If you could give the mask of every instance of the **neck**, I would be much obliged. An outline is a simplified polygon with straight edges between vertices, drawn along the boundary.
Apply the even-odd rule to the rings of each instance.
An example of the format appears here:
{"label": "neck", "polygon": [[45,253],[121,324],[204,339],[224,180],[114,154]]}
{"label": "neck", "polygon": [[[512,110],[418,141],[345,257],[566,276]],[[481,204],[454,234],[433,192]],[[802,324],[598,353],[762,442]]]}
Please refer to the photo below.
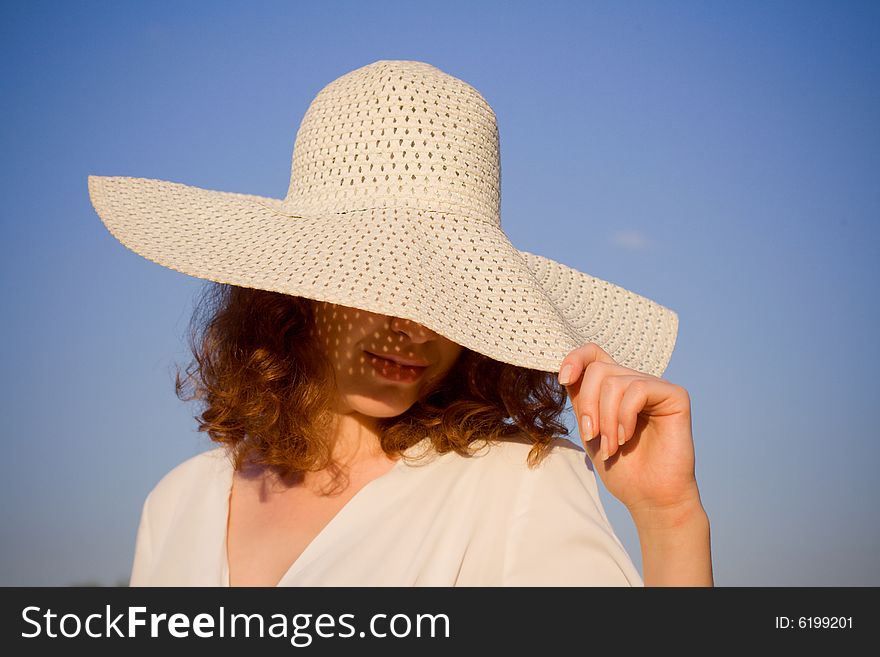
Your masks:
{"label": "neck", "polygon": [[333,459],[341,465],[348,467],[356,466],[360,462],[381,459],[385,456],[380,444],[379,434],[376,419],[357,413],[337,414],[334,434]]}

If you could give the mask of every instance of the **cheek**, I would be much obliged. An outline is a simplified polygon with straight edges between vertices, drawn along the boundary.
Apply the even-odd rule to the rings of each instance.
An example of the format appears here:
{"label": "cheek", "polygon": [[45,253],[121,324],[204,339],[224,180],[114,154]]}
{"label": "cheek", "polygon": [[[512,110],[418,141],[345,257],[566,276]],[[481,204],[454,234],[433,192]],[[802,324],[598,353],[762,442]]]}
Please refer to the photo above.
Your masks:
{"label": "cheek", "polygon": [[444,369],[446,373],[451,370],[464,350],[461,346],[451,342],[444,350],[444,362],[445,366]]}
{"label": "cheek", "polygon": [[367,340],[381,328],[383,316],[368,312],[325,303],[316,306],[315,319],[313,329],[322,347],[333,357],[337,360],[349,360],[357,357],[360,353],[364,340]]}

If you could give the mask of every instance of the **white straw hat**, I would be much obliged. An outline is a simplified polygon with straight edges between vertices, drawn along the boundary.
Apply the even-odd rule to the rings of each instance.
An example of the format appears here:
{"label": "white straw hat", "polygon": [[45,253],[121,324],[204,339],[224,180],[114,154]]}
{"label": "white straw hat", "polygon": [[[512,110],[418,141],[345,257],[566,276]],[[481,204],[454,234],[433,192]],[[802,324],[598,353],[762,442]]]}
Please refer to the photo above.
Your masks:
{"label": "white straw hat", "polygon": [[500,218],[500,151],[496,115],[475,88],[425,62],[382,60],[349,72],[322,88],[310,105],[296,134],[289,191],[284,199],[210,190],[161,180],[125,177],[88,176],[91,203],[110,232],[129,249],[163,266],[201,279],[307,297],[416,321],[463,346],[506,363],[555,373],[569,351],[591,340],[626,367],[661,377],[672,355],[678,328],[677,313],[647,298],[544,257],[515,249],[502,229]]}

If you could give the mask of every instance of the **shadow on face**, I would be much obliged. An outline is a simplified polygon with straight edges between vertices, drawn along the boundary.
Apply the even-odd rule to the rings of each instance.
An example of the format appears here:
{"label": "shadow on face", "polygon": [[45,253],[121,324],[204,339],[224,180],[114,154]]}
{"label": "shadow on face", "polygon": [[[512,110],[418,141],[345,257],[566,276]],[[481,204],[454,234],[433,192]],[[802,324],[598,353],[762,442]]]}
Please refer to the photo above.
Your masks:
{"label": "shadow on face", "polygon": [[416,402],[421,394],[443,378],[452,368],[462,350],[460,345],[414,321],[329,303],[315,301],[313,337],[332,365],[335,374],[341,412],[358,412],[375,417],[390,417],[402,414]]}

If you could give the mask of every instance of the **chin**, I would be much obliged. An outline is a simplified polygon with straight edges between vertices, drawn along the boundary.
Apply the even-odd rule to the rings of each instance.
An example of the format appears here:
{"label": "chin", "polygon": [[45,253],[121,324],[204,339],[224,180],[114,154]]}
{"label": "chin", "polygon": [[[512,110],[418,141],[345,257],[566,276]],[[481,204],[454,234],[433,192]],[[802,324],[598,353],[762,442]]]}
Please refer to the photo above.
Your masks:
{"label": "chin", "polygon": [[377,418],[386,418],[399,416],[411,408],[414,402],[404,402],[400,401],[394,402],[383,402],[373,399],[369,400],[363,400],[359,403],[351,403],[352,410],[365,416]]}

